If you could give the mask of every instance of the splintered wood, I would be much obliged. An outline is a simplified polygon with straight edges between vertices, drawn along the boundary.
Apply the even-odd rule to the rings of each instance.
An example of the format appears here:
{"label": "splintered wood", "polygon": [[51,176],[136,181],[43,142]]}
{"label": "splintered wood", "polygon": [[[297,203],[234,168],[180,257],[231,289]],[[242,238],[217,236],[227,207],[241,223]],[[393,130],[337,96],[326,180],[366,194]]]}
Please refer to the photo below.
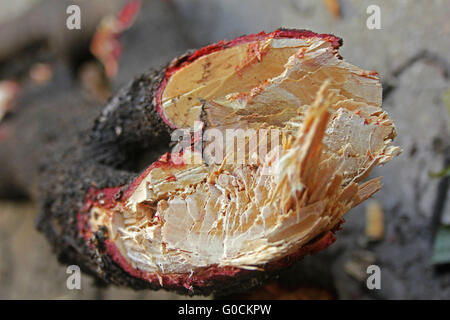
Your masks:
{"label": "splintered wood", "polygon": [[[210,266],[226,267],[230,266],[254,270],[260,266],[295,253],[313,239],[335,228],[340,222],[345,213],[380,189],[381,185],[379,177],[362,183],[374,166],[384,164],[400,153],[400,149],[390,145],[395,135],[393,123],[381,107],[382,89],[378,73],[363,70],[342,60],[333,44],[326,37],[277,39],[268,37],[214,51],[171,73],[161,95],[161,112],[166,122],[174,127],[192,130],[195,121],[201,121],[205,129],[205,137],[223,135],[230,131],[245,129],[246,143],[230,151],[244,154],[245,163],[237,163],[233,154],[222,154],[218,161],[218,151],[227,147],[218,145],[223,139],[206,139],[203,150],[217,150],[208,157],[192,149],[184,150],[177,164],[169,163],[166,157],[144,173],[126,201],[119,202],[112,208],[95,207],[91,216],[91,226],[107,226],[108,235],[131,266],[144,272],[160,274],[177,273],[188,274]],[[262,130],[279,130],[281,142],[267,144],[267,139],[260,138]],[[268,152],[261,159],[257,153],[264,146]]]}

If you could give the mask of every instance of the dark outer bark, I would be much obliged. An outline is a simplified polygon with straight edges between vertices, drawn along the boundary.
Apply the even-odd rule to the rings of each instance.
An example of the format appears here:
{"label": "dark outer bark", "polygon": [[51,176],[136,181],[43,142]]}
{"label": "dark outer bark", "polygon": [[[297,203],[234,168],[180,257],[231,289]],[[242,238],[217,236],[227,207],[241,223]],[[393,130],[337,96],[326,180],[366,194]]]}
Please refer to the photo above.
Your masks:
{"label": "dark outer bark", "polygon": [[[99,116],[101,108],[82,96],[72,83],[63,84],[57,81],[42,92],[29,94],[17,103],[28,106],[12,119],[1,125],[11,127],[8,138],[0,142],[0,190],[9,190],[13,188],[27,193],[38,202],[41,211],[37,221],[37,226],[48,238],[61,261],[78,264],[86,271],[116,283],[128,283],[133,281],[121,279],[124,275],[116,275],[113,280],[111,274],[121,274],[121,270],[113,265],[108,258],[101,256],[100,248],[90,249],[85,240],[78,235],[77,213],[82,210],[89,189],[94,186],[100,188],[125,184],[129,182],[136,176],[136,172],[121,170],[129,165],[128,153],[132,154],[144,146],[155,147],[162,142],[166,144],[168,136],[163,137],[164,126],[152,110],[152,85],[158,81],[157,73],[142,74],[119,92],[117,96],[108,103],[103,113]],[[122,129],[121,135],[116,135],[116,129],[119,125]]]}

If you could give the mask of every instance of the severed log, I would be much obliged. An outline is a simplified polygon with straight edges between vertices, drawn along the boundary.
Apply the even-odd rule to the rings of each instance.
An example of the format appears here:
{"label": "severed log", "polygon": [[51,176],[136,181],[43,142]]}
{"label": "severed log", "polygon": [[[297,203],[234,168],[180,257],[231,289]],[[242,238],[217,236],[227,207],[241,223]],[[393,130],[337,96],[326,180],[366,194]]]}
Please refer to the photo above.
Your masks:
{"label": "severed log", "polygon": [[[166,289],[188,294],[224,294],[250,288],[304,256],[322,250],[335,241],[334,233],[340,228],[345,213],[380,189],[380,178],[363,182],[375,165],[383,165],[401,152],[400,148],[389,145],[395,136],[394,125],[382,108],[382,88],[378,73],[363,70],[344,61],[338,52],[342,40],[332,35],[320,35],[310,31],[280,29],[270,33],[263,32],[213,44],[175,59],[161,71],[142,74],[117,93],[98,116],[96,108],[69,91],[52,92],[57,98],[53,104],[29,110],[18,117],[8,137],[0,143],[0,177],[9,178],[0,182],[4,186],[10,183],[32,195],[41,206],[38,227],[49,239],[61,261],[77,265],[105,282],[136,288]],[[162,154],[153,162],[157,154],[173,145],[172,134],[193,132],[200,123],[200,136],[193,135],[181,153],[173,151]],[[244,145],[224,154],[217,151],[226,149],[228,142],[210,138],[230,131],[245,134]],[[266,132],[279,134],[267,144]],[[137,172],[137,162],[146,161],[145,169]],[[268,148],[262,158],[256,156],[263,146]],[[242,153],[244,162],[235,161]]]}

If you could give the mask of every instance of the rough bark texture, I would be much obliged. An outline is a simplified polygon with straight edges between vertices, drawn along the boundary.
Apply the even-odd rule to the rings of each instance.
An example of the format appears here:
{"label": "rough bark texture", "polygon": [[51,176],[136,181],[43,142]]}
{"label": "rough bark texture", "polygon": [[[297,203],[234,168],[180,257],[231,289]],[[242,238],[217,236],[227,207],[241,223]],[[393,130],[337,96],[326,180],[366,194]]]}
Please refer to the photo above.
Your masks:
{"label": "rough bark texture", "polygon": [[[19,175],[19,185],[29,187],[40,204],[41,214],[38,219],[38,228],[45,233],[53,245],[61,261],[79,264],[92,273],[97,273],[94,261],[101,258],[93,251],[89,250],[85,241],[78,234],[77,213],[82,210],[89,189],[95,186],[99,188],[126,184],[135,176],[133,172],[122,169],[133,165],[133,154],[139,154],[137,149],[146,146],[155,146],[162,141],[166,141],[167,137],[162,137],[162,131],[159,127],[161,123],[155,120],[151,104],[151,92],[147,89],[154,80],[154,75],[146,74],[136,79],[119,93],[108,105],[102,115],[98,117],[98,110],[86,101],[70,94],[64,94],[52,105],[41,106],[19,116],[15,123],[15,128],[30,128],[30,130],[16,130],[17,135],[13,134],[7,141],[5,150],[14,149],[16,172],[23,173]],[[20,141],[28,141],[29,146],[42,146],[39,148],[16,148]],[[105,269],[112,268],[108,273],[120,273],[109,261],[105,261]],[[33,123],[42,128],[28,127],[27,123]],[[55,140],[50,144],[45,142],[50,136]],[[34,134],[34,132],[47,132],[44,136]],[[117,135],[119,125],[123,133]],[[36,117],[42,120],[35,122]],[[35,150],[31,155],[29,150]]]}

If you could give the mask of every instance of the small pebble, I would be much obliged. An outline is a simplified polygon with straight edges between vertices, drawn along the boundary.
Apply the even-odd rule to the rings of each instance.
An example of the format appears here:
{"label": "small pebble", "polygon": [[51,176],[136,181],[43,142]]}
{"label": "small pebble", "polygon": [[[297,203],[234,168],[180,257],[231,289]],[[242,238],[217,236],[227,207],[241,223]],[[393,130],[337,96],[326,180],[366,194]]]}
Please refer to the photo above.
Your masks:
{"label": "small pebble", "polygon": [[366,236],[369,241],[381,241],[384,237],[384,213],[382,208],[379,202],[375,200],[371,200],[368,204],[366,208]]}

